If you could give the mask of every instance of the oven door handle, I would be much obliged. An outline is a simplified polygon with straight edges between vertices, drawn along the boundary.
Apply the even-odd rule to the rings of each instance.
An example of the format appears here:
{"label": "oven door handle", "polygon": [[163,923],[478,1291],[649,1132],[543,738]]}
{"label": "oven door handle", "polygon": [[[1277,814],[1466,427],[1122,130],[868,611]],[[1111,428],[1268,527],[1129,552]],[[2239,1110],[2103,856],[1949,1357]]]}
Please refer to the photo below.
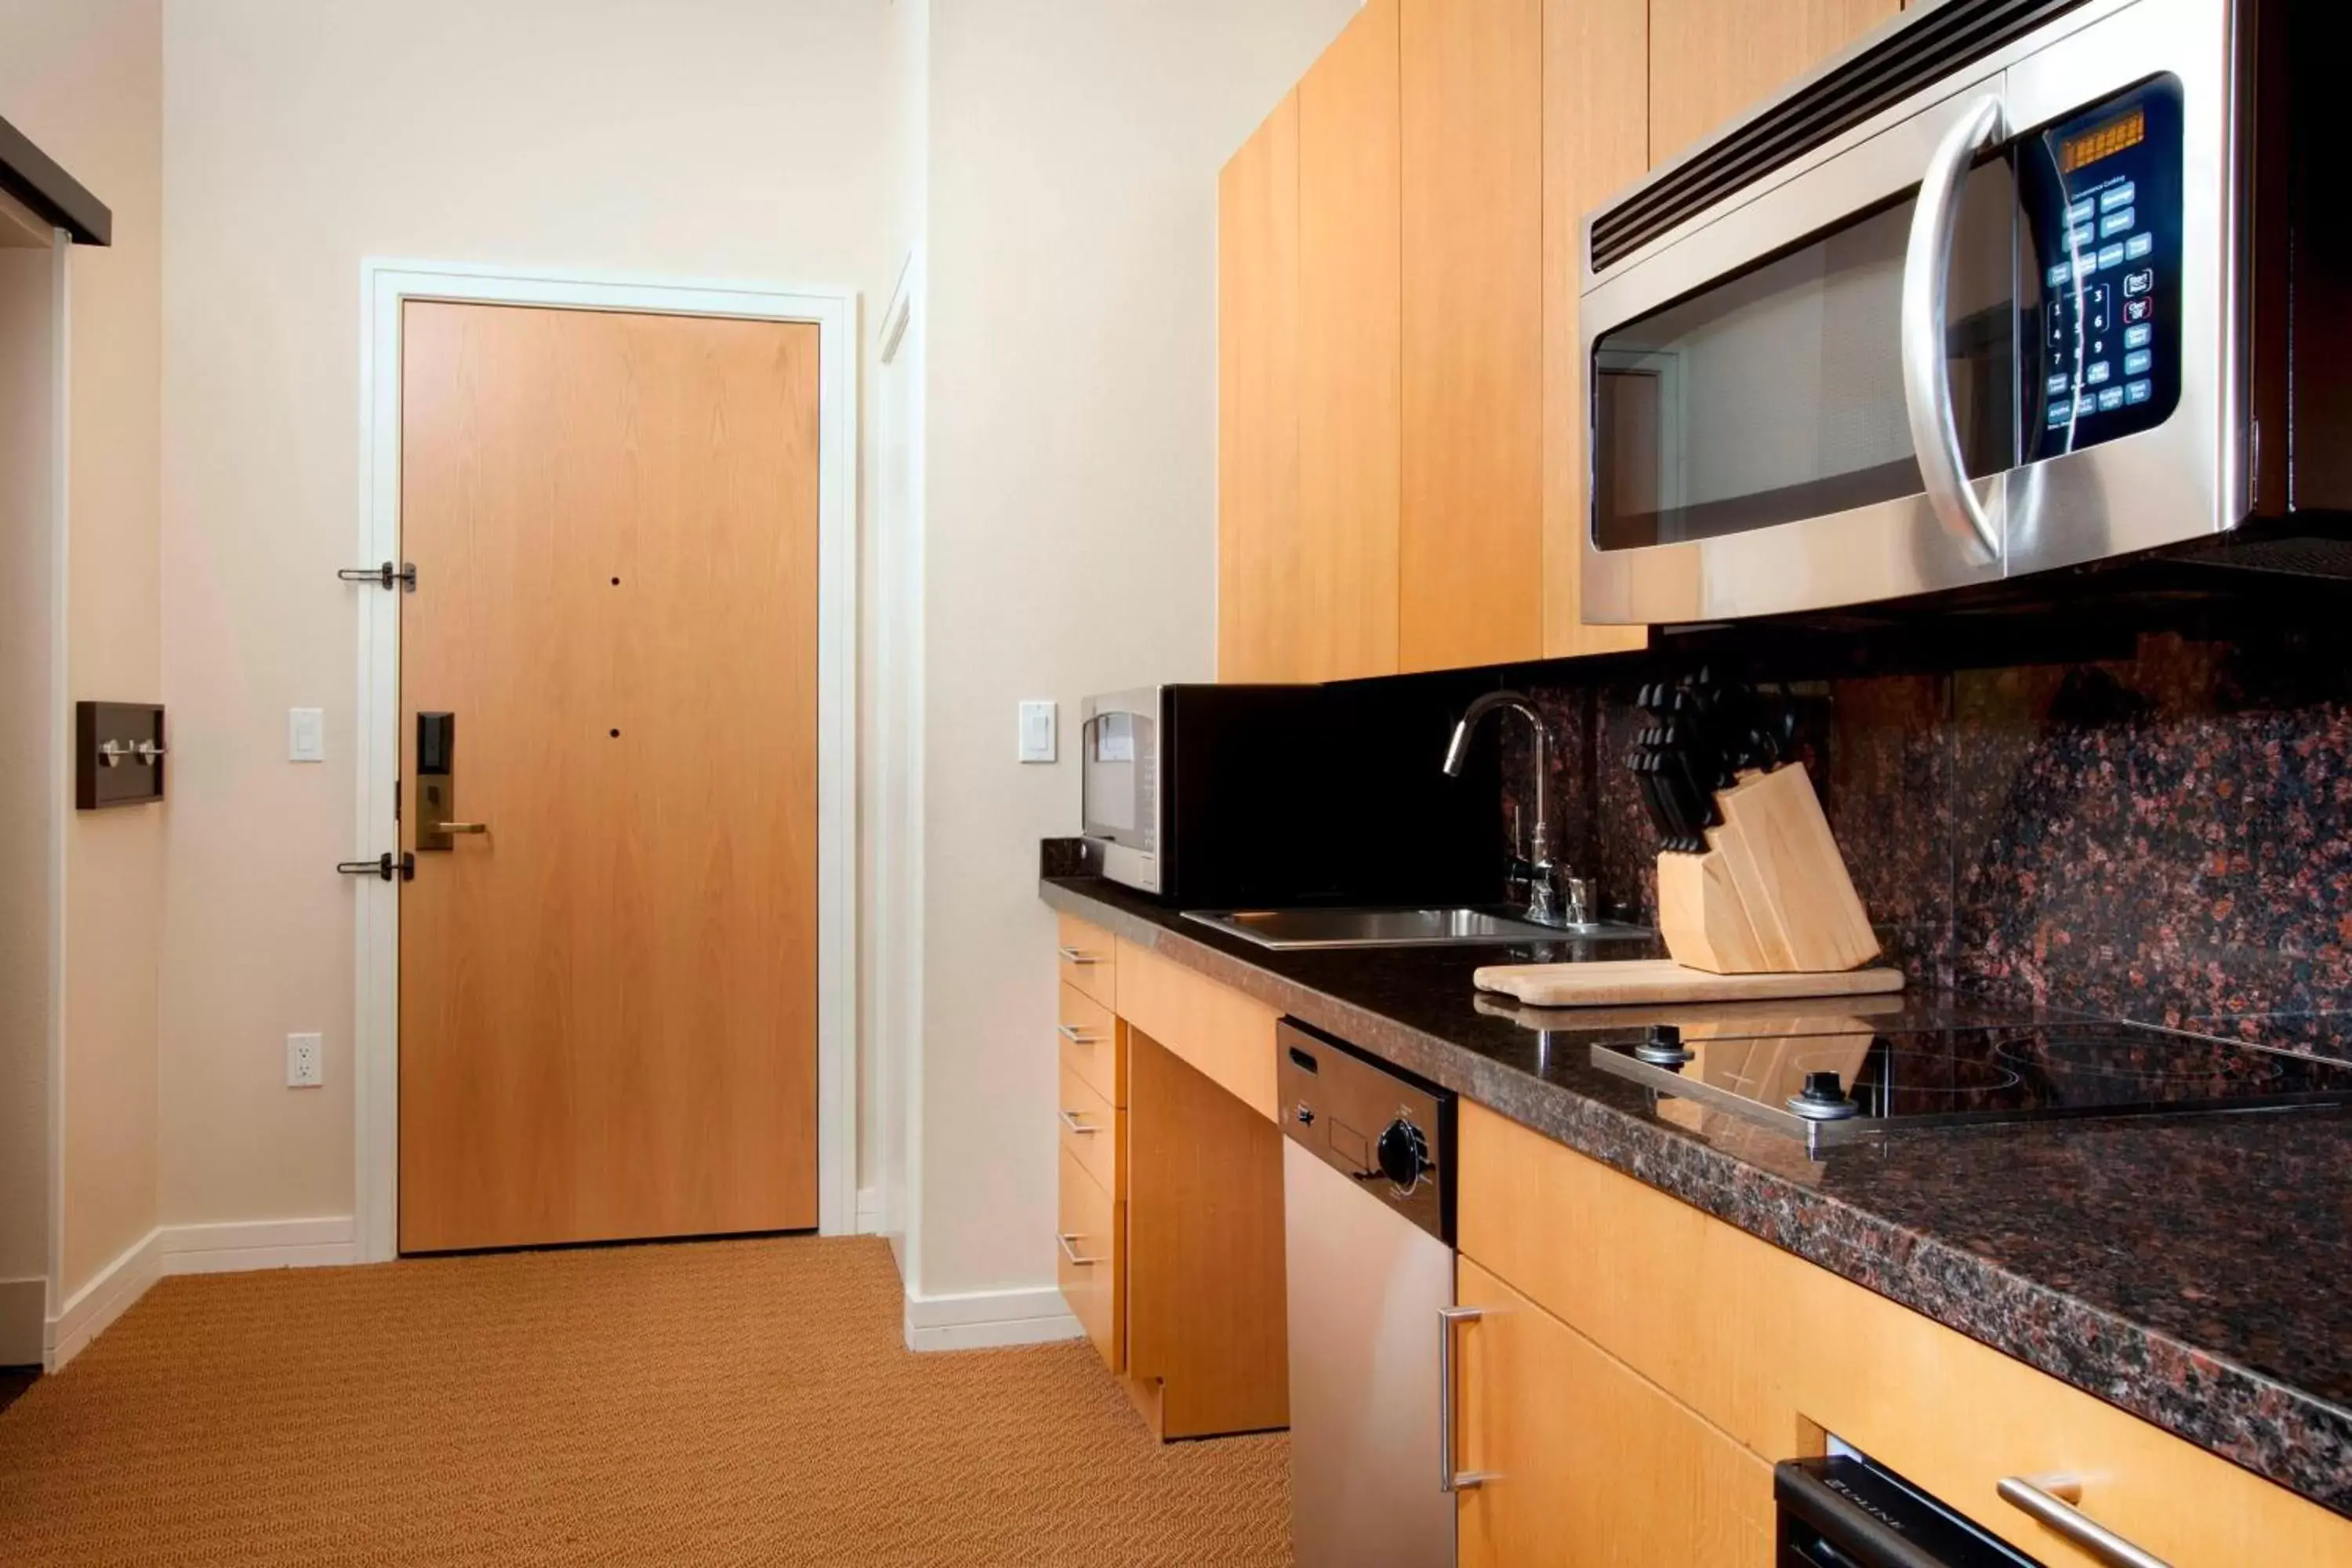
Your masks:
{"label": "oven door handle", "polygon": [[1973,101],[1937,145],[1923,179],[1906,246],[1899,312],[1903,384],[1912,440],[1929,502],[1941,523],[1977,564],[1990,564],[2001,559],[2001,541],[1973,491],[1964,468],[1947,363],[1948,300],[1951,254],[1965,184],[1978,153],[2004,135],[2006,110],[1998,94],[1987,94]]}

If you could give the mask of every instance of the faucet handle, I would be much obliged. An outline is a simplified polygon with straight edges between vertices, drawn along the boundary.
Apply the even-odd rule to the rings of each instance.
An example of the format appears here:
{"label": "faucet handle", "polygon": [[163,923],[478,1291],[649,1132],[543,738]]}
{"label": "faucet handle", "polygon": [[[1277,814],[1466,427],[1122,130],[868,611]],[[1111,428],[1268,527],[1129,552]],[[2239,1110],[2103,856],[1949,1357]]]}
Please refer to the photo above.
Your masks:
{"label": "faucet handle", "polygon": [[1592,884],[1589,879],[1567,874],[1558,879],[1562,894],[1562,914],[1567,922],[1573,925],[1584,925],[1591,922],[1595,918]]}

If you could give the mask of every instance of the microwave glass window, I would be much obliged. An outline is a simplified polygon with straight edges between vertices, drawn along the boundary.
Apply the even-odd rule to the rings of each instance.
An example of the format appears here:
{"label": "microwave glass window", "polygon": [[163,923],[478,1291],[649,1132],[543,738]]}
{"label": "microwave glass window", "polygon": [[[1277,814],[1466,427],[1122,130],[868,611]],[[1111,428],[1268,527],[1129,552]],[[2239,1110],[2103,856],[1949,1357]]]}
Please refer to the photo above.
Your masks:
{"label": "microwave glass window", "polygon": [[[1593,537],[1602,550],[1634,549],[1729,535],[1922,493],[1923,486],[1910,437],[1898,335],[1903,259],[1915,202],[1906,199],[1853,220],[1798,247],[1609,332],[1594,345],[1593,383]],[[1964,456],[1971,473],[2000,472],[2016,461],[2013,255],[2016,202],[2010,165],[1998,159],[1979,166],[1965,187],[1949,284],[1948,366]]]}
{"label": "microwave glass window", "polygon": [[1156,851],[1156,723],[1152,717],[1125,710],[1096,714],[1084,721],[1082,742],[1082,827],[1086,834],[1150,853]]}
{"label": "microwave glass window", "polygon": [[2022,141],[2018,151],[2020,201],[2025,217],[2019,332],[2024,350],[2027,451],[2033,461],[2059,456],[2160,425],[2178,405],[2180,388],[2181,102],[2179,79],[2163,76]]}

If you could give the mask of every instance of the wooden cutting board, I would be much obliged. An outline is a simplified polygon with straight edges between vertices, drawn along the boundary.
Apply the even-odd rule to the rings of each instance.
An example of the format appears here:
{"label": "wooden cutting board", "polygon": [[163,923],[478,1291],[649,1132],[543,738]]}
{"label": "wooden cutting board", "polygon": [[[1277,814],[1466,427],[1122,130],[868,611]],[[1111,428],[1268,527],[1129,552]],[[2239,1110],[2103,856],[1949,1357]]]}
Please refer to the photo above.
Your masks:
{"label": "wooden cutting board", "polygon": [[1582,1006],[1770,999],[1878,994],[1899,991],[1906,983],[1900,971],[1883,967],[1837,972],[1718,974],[1685,966],[1670,959],[1489,966],[1477,969],[1473,979],[1479,989],[1505,994],[1533,1006]]}

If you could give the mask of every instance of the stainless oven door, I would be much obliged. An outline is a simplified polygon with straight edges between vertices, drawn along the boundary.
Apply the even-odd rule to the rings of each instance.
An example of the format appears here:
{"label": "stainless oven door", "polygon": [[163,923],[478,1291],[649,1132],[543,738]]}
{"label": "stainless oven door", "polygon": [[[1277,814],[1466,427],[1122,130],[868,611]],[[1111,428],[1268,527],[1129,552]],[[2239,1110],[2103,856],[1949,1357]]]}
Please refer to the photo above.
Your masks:
{"label": "stainless oven door", "polygon": [[1160,688],[1146,689],[1087,699],[1082,704],[1080,746],[1083,835],[1102,846],[1105,874],[1114,880],[1149,891],[1160,891],[1160,858],[1162,838],[1161,805],[1161,692]]}
{"label": "stainless oven door", "polygon": [[[2231,0],[2112,0],[2083,7],[1855,128],[1584,280],[1580,314],[1591,458],[1582,594],[1588,621],[1672,624],[1821,608],[1965,586],[2210,535],[2242,521],[2247,508],[2232,190],[2234,31]],[[2177,205],[2162,216],[2163,353],[2157,401],[2124,374],[2122,289],[2146,268],[2106,236],[2096,195],[2082,159],[2108,102],[2126,106],[2155,92],[2177,147]],[[2079,268],[2042,266],[2053,235],[2036,199],[2049,187],[2064,211],[2082,185]],[[2051,359],[2044,327],[2065,349]]]}

